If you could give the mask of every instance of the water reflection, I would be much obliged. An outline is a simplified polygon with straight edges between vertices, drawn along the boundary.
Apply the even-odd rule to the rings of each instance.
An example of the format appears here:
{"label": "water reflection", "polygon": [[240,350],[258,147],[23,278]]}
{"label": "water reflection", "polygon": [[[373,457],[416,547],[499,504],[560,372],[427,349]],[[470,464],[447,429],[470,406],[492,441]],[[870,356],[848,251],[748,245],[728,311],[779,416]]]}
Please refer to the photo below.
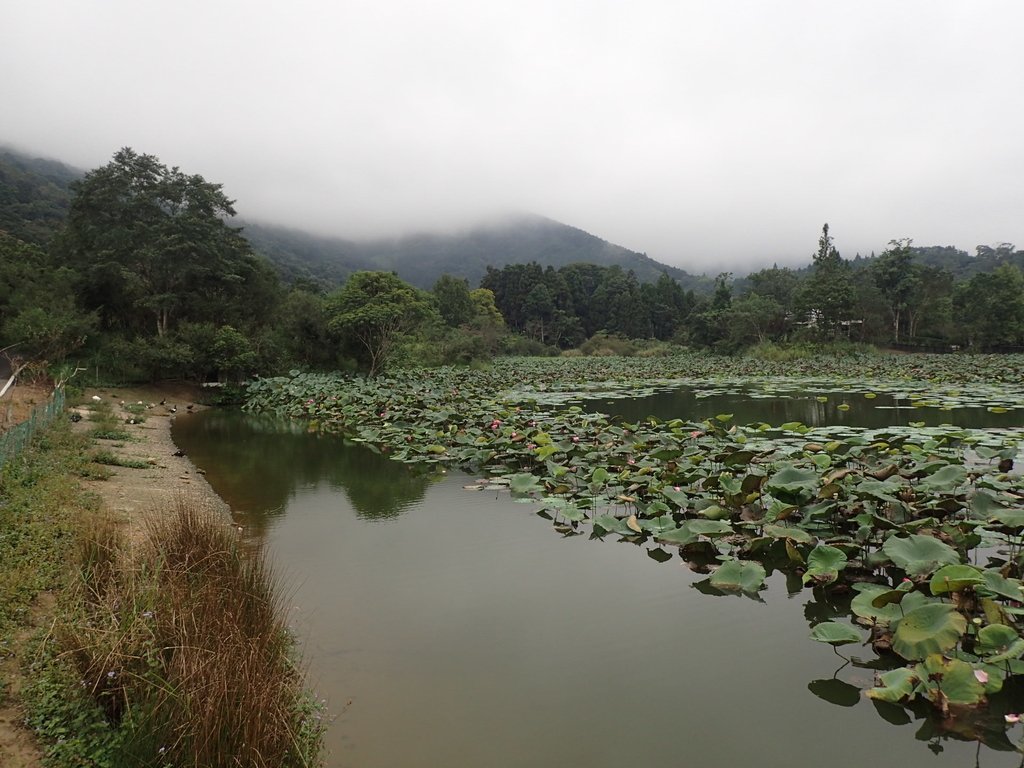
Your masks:
{"label": "water reflection", "polygon": [[344,492],[358,516],[368,520],[392,520],[421,500],[434,475],[412,469],[367,449],[337,450],[343,442],[339,437],[309,432],[302,422],[270,416],[258,416],[219,410],[177,419],[172,430],[174,439],[198,467],[216,466],[217,470],[209,479],[217,492],[235,512],[247,515],[249,524],[258,534],[267,522],[281,514],[298,489],[323,483]]}
{"label": "water reflection", "polygon": [[737,387],[735,391],[704,396],[697,387],[683,387],[634,398],[581,400],[581,407],[619,417],[628,422],[638,422],[652,416],[662,420],[678,419],[700,421],[725,413],[733,414],[732,424],[768,423],[775,426],[794,421],[810,426],[842,426],[880,428],[922,422],[927,426],[949,424],[969,428],[1015,427],[1024,425],[1024,410],[995,413],[981,407],[944,409],[936,407],[913,407],[910,400],[883,393],[868,399],[863,393],[807,392],[768,393],[747,387]]}
{"label": "water reflection", "polygon": [[[975,740],[992,749],[980,757],[986,768],[1017,766],[1002,716],[1023,706],[1020,687],[1009,685],[970,720],[945,721],[931,705],[885,706],[864,699],[877,671],[900,662],[875,658],[838,667],[833,649],[808,639],[809,627],[830,619],[849,620],[849,595],[832,589],[805,590],[798,574],[768,567],[767,588],[751,599],[730,600],[696,594],[720,595],[703,576],[715,559],[669,547],[592,533],[588,522],[561,531],[503,493],[465,492],[469,477],[420,475],[363,447],[307,432],[299,423],[221,412],[207,412],[176,423],[175,438],[233,508],[246,510],[249,530],[267,539],[271,553],[295,581],[294,608],[315,678],[339,719],[329,733],[331,767],[398,768],[428,765],[515,767],[526,765],[650,766],[823,765],[852,768],[872,759],[887,764],[919,765],[923,750],[904,726],[915,724],[917,738],[941,756],[928,764],[955,767],[975,763]],[[851,732],[866,749],[846,749]],[[686,751],[665,749],[665,733]]]}

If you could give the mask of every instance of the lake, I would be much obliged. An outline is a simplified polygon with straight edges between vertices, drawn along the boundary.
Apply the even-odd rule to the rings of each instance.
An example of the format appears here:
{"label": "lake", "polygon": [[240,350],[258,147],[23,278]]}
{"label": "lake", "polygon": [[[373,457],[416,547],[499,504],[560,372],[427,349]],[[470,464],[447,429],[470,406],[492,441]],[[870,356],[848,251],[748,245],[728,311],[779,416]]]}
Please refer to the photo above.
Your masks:
{"label": "lake", "polygon": [[[849,614],[845,606],[814,600],[810,589],[790,593],[781,574],[770,575],[761,602],[742,596],[710,596],[699,591],[704,576],[691,572],[672,550],[645,543],[646,556],[616,536],[558,535],[530,504],[517,503],[504,492],[463,490],[477,478],[454,471],[423,473],[332,436],[308,433],[301,423],[215,410],[177,419],[173,437],[232,508],[247,537],[266,544],[287,585],[293,619],[314,683],[335,719],[328,732],[329,766],[361,768],[431,766],[745,766],[975,765],[976,744],[943,736],[933,717],[910,717],[902,708],[880,708],[857,693],[873,681],[874,670],[855,663],[846,667],[828,646],[809,640],[809,621]],[[1021,755],[981,747],[980,766],[1018,766]],[[871,648],[845,647],[853,656],[875,663]]]}

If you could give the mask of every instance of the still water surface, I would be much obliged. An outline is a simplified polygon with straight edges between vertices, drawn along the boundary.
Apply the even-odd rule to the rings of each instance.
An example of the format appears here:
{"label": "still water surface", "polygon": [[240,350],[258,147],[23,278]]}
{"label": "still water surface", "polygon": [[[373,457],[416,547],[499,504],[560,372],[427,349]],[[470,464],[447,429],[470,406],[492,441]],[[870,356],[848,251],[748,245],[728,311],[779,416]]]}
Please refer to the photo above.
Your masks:
{"label": "still water surface", "polygon": [[[769,577],[763,604],[747,598],[706,596],[692,586],[701,579],[662,549],[578,536],[563,538],[526,506],[494,493],[462,490],[473,478],[457,472],[426,476],[338,438],[309,434],[293,422],[212,410],[177,420],[173,437],[231,506],[248,535],[265,541],[290,587],[293,616],[314,681],[335,719],[328,732],[329,766],[357,768],[607,766],[789,766],[974,766],[976,744],[928,738],[932,727],[926,719],[894,726],[848,686],[829,682],[840,663],[829,647],[808,640],[809,620],[830,617],[805,591],[789,596],[780,576]],[[982,748],[980,766],[1018,766],[1021,756]],[[837,679],[864,688],[874,679],[872,670],[848,665]],[[811,690],[826,691],[843,706],[818,698]],[[873,658],[871,650],[854,647],[852,655]]]}
{"label": "still water surface", "polygon": [[1024,426],[1024,409],[998,413],[989,411],[984,405],[945,408],[930,406],[916,407],[910,398],[881,393],[869,399],[864,392],[794,391],[783,393],[767,393],[758,388],[740,385],[731,390],[703,397],[704,389],[693,387],[679,387],[639,397],[582,399],[577,403],[587,410],[620,417],[628,422],[637,422],[651,416],[664,420],[677,418],[690,421],[701,421],[725,413],[732,414],[731,423],[746,424],[763,422],[774,425],[797,421],[809,426],[842,426],[876,428],[924,423],[927,427],[945,424],[974,428],[1004,428]]}

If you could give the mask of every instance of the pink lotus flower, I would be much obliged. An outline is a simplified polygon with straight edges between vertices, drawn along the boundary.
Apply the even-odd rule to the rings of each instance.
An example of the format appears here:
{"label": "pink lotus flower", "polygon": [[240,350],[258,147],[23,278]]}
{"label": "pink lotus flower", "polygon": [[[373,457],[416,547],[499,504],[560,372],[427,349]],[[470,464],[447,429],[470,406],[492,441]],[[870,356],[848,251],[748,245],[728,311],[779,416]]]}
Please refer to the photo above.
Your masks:
{"label": "pink lotus flower", "polygon": [[697,438],[701,436],[702,432],[696,430],[690,433],[691,438]]}
{"label": "pink lotus flower", "polygon": [[1014,724],[1019,722],[1021,718],[1021,714],[1010,713],[1003,716],[1006,723],[1010,724]]}
{"label": "pink lotus flower", "polygon": [[981,683],[984,684],[988,683],[989,677],[988,673],[981,669],[974,670],[974,677]]}
{"label": "pink lotus flower", "polygon": [[578,436],[573,436],[572,438],[572,442],[575,443],[579,443],[580,439]]}

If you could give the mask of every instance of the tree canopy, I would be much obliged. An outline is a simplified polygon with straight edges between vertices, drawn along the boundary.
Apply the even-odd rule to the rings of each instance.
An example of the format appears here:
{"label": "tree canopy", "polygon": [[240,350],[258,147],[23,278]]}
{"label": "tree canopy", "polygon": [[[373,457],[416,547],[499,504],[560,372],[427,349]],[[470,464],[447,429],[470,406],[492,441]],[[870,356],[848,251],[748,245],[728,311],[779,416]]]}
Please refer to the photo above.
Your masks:
{"label": "tree canopy", "polygon": [[116,153],[110,163],[91,172],[71,185],[73,196],[67,224],[57,244],[69,262],[80,272],[82,284],[81,295],[87,310],[97,310],[105,326],[139,330],[146,322],[162,337],[176,321],[219,319],[243,298],[258,268],[245,239],[225,221],[236,213],[219,185],[161,164],[156,157],[125,148]]}

